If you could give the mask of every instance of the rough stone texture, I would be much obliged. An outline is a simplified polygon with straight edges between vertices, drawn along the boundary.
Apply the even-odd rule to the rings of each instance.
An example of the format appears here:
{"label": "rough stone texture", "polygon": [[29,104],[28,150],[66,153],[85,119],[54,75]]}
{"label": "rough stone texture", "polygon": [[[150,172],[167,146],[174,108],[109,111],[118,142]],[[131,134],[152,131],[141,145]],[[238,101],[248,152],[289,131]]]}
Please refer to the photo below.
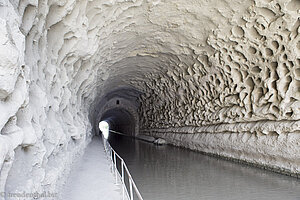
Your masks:
{"label": "rough stone texture", "polygon": [[[139,124],[144,133],[163,138],[169,143],[217,154],[282,168],[296,173],[300,172],[300,129],[299,125],[300,113],[300,59],[299,24],[300,5],[299,0],[223,0],[217,1],[167,0],[112,0],[108,1],[92,0],[43,0],[0,0],[0,170],[0,190],[17,191],[56,191],[66,175],[75,156],[82,152],[92,135],[92,127],[97,127],[102,113],[116,97],[128,100],[124,107],[137,110],[139,106]],[[118,96],[108,94],[118,90]]]}
{"label": "rough stone texture", "polygon": [[220,26],[209,34],[206,45],[212,49],[201,55],[197,55],[196,49],[190,49],[190,56],[194,57],[187,63],[180,60],[167,70],[165,74],[153,75],[153,81],[145,84],[146,93],[141,96],[142,107],[140,111],[144,132],[156,137],[163,137],[173,144],[206,152],[282,169],[295,173],[300,173],[300,133],[300,82],[299,78],[300,62],[300,27],[300,1],[255,1],[255,4],[247,8],[245,12],[240,15],[233,13],[230,22],[230,26]]}

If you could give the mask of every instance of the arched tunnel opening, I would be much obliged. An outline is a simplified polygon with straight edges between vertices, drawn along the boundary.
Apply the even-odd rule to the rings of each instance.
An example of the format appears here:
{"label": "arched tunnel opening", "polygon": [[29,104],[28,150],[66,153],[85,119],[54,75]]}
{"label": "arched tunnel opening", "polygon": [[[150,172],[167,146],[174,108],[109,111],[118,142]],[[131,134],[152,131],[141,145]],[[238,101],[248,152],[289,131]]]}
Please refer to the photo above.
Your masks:
{"label": "arched tunnel opening", "polygon": [[110,131],[112,131],[128,135],[129,136],[134,136],[136,135],[135,130],[136,132],[136,123],[139,123],[135,121],[136,119],[132,116],[133,115],[126,110],[127,109],[119,108],[115,108],[105,112],[100,119],[100,121],[104,121],[108,122],[110,129]]}

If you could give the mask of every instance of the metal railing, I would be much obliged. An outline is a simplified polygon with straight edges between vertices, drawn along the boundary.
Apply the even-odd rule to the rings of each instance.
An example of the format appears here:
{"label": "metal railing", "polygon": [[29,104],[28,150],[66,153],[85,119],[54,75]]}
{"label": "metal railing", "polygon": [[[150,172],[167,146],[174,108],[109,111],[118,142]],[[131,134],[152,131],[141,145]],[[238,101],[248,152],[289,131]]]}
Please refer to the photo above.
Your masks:
{"label": "metal railing", "polygon": [[137,197],[137,199],[142,200],[144,200],[143,199],[131,175],[124,161],[121,156],[116,153],[116,152],[111,146],[107,140],[102,136],[105,151],[111,163],[112,171],[115,176],[115,180],[117,185],[120,180],[120,182],[122,186],[122,194],[123,200],[125,200],[125,197],[130,200],[134,200],[135,198],[133,197]]}

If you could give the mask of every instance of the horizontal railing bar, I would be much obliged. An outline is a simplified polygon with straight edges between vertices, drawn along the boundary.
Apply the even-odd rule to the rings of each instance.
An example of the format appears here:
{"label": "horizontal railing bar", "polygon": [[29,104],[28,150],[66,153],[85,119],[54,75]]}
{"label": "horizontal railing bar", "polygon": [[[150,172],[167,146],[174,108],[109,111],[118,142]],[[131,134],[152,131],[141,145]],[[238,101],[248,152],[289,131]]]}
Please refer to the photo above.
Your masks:
{"label": "horizontal railing bar", "polygon": [[[125,183],[123,183],[122,178],[122,177],[119,171],[117,170],[118,171],[118,175],[121,181],[121,184],[122,182],[125,186]],[[126,194],[129,200],[130,196],[129,198],[129,194],[127,190],[126,188]]]}
{"label": "horizontal railing bar", "polygon": [[132,181],[132,183],[136,191],[136,192],[140,199],[142,199],[142,197],[139,191],[138,190],[138,189],[129,171],[129,169],[128,169],[126,164],[125,163],[124,161],[124,166],[125,170]]}
{"label": "horizontal railing bar", "polygon": [[113,130],[109,130],[109,132],[115,133],[121,135],[129,137],[133,137],[133,136],[119,132]]}
{"label": "horizontal railing bar", "polygon": [[[112,162],[112,167],[116,169],[111,169],[116,172],[118,172],[114,174],[117,176],[115,177],[119,177],[121,181],[120,181],[123,186],[121,186],[125,188],[127,198],[129,199],[133,199],[133,195],[131,195],[130,197],[129,192],[126,186],[124,177],[122,177],[122,176],[117,168],[117,159],[119,159],[121,163],[121,171],[123,166],[125,170],[124,170],[128,177],[129,181],[129,187],[131,187],[133,186],[134,191],[136,194],[139,200],[143,200],[143,199],[132,177],[125,162],[121,156],[113,149],[107,140],[103,137],[102,137],[103,139],[105,150]],[[117,178],[116,179],[116,184],[117,182]],[[116,131],[112,131],[110,132],[114,132]]]}

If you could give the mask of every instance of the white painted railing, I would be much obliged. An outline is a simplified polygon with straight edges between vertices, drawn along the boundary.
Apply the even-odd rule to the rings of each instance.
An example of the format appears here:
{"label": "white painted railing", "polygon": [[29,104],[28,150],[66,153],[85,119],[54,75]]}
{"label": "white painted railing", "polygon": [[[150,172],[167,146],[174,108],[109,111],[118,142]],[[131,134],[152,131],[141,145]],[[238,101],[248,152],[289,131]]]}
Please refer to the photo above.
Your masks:
{"label": "white painted railing", "polygon": [[[112,167],[112,171],[115,176],[115,180],[117,185],[120,180],[120,182],[122,186],[122,192],[123,200],[126,198],[130,200],[134,200],[135,198],[134,199],[135,195],[139,200],[143,200],[143,199],[131,175],[124,161],[121,156],[119,156],[106,139],[102,136],[103,142],[106,153],[111,162]],[[126,185],[126,180],[125,176],[129,177],[128,178],[128,184],[129,190]],[[118,170],[117,163],[120,163],[120,171]]]}

